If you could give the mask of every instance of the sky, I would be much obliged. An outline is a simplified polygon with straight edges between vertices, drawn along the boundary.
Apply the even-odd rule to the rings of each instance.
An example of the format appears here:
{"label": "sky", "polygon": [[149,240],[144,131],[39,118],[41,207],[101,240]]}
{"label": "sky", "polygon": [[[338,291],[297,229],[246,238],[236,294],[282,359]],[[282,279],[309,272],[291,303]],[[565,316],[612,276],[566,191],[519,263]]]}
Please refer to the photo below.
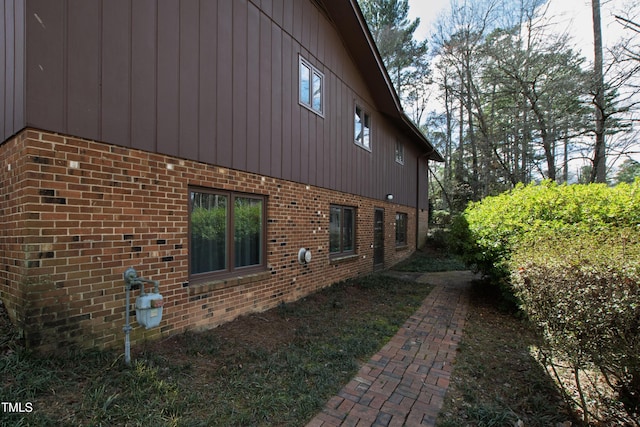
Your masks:
{"label": "sky", "polygon": [[[553,16],[558,25],[560,32],[566,28],[582,51],[583,55],[589,58],[593,55],[593,45],[591,0],[549,0],[549,7],[548,16]],[[420,17],[421,24],[416,33],[416,39],[428,38],[431,27],[439,14],[445,12],[448,8],[450,0],[409,0],[409,16],[411,20]],[[613,14],[628,9],[625,5],[629,5],[631,0],[601,0],[601,12],[603,39],[605,46],[612,46],[624,33],[623,27],[614,19]]]}
{"label": "sky", "polygon": [[[594,56],[593,39],[593,28],[591,4],[591,0],[548,0],[546,17],[553,17],[552,22],[557,23],[557,29],[560,33],[565,31],[573,38],[575,45],[588,61],[592,61]],[[640,6],[636,5],[637,0],[600,0],[601,6],[601,19],[603,42],[604,49],[611,48],[624,37],[635,34],[626,29],[615,19],[614,14],[619,14],[631,19],[635,22],[640,22]],[[434,23],[439,15],[448,11],[450,0],[408,0],[409,6],[409,18],[412,20],[420,16],[421,23],[415,34],[416,39],[421,40],[428,38]],[[640,150],[632,155],[636,161],[640,161]],[[630,15],[626,12],[635,14]]]}

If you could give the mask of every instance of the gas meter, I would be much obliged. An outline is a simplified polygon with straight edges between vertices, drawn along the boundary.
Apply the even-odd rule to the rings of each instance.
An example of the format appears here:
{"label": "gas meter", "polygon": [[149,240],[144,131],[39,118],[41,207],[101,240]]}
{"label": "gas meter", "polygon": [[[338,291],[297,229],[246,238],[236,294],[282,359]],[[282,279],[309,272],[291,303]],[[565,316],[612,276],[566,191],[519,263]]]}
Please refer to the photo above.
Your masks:
{"label": "gas meter", "polygon": [[[140,296],[136,298],[135,307],[136,305],[136,319],[138,323],[148,329],[158,326],[162,318],[163,308],[163,298],[159,291],[159,282],[137,276],[137,272],[132,268],[128,268],[124,274],[125,283],[127,284],[127,292],[132,286],[136,284],[140,286]],[[144,283],[150,283],[154,285],[153,291],[145,292]]]}
{"label": "gas meter", "polygon": [[[139,285],[141,292],[140,296],[136,300],[136,316],[138,323],[148,329],[158,326],[161,322],[163,309],[163,298],[159,291],[159,282],[152,280],[138,277],[136,270],[130,267],[126,269],[123,275],[125,283],[126,295],[125,304],[125,325],[123,329],[125,333],[125,363],[129,366],[131,362],[130,349],[130,332],[132,328],[130,324],[130,291],[133,285]],[[146,292],[144,288],[144,283],[151,283],[154,285],[153,292]]]}
{"label": "gas meter", "polygon": [[136,319],[138,323],[148,329],[158,326],[162,318],[163,308],[163,299],[162,295],[158,293],[158,286],[156,285],[153,292],[146,293],[142,287],[141,290],[141,295],[136,298]]}

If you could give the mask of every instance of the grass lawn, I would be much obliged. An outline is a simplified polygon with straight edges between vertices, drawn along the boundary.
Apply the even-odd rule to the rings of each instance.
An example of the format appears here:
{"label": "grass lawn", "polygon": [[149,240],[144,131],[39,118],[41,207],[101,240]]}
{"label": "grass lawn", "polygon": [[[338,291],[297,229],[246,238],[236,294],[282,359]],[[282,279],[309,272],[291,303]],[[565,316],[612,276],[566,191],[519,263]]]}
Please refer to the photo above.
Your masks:
{"label": "grass lawn", "polygon": [[12,414],[0,411],[0,424],[8,426],[69,425],[247,426],[301,426],[321,410],[323,406],[398,329],[414,312],[431,290],[431,286],[379,275],[374,275],[340,283],[294,303],[282,305],[267,312],[246,316],[206,332],[192,332],[133,348],[131,368],[124,366],[122,351],[85,351],[56,356],[40,356],[24,350],[11,339],[8,327],[0,340],[0,374],[2,389],[0,394],[2,402],[19,402],[32,408],[31,412]]}

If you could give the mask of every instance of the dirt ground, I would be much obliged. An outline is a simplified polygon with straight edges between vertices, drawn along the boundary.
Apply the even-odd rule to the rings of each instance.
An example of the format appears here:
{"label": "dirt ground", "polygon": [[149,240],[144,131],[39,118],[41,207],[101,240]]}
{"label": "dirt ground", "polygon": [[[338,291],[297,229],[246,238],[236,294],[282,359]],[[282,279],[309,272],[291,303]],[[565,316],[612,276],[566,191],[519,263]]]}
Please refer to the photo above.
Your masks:
{"label": "dirt ground", "polygon": [[[307,320],[298,316],[286,316],[286,309],[282,310],[276,308],[269,311],[242,316],[233,321],[222,325],[216,328],[216,337],[222,342],[232,342],[243,345],[260,347],[266,350],[274,349],[293,340],[298,329],[306,324]],[[23,345],[18,331],[12,323],[2,301],[0,301],[0,357]],[[346,291],[352,293],[353,298],[342,298],[337,304],[352,314],[370,311],[371,304],[376,304],[369,294],[354,286]],[[133,353],[152,350],[158,352],[170,354],[175,347],[184,345],[184,338],[181,334],[155,342],[144,344],[131,349]],[[319,305],[325,302],[330,297],[322,293],[318,293],[305,298],[311,299]]]}
{"label": "dirt ground", "polygon": [[[207,334],[216,341],[211,343],[221,360],[225,359],[227,355],[225,349],[250,348],[259,348],[265,351],[273,351],[288,345],[293,342],[301,331],[308,327],[309,320],[304,316],[297,314],[288,315],[288,311],[295,312],[297,302],[293,302],[286,305],[263,312],[241,316],[232,321],[216,327],[213,334]],[[359,313],[370,313],[373,306],[380,305],[378,300],[360,287],[346,287],[347,296],[338,300],[331,302],[332,296],[321,292],[310,295],[300,300],[310,302],[314,306],[324,306],[328,303],[339,306],[340,312],[347,313],[351,316],[357,317]],[[135,353],[151,353],[168,357],[174,359],[182,354],[189,353],[189,334],[180,334],[161,340],[141,345],[131,350],[135,358]]]}

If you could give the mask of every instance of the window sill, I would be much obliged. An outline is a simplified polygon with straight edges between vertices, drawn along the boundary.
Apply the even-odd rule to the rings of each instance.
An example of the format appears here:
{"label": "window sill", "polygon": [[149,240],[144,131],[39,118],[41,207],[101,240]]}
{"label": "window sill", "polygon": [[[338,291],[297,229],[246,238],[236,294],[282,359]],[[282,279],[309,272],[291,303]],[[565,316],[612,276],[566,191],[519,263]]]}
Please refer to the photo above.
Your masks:
{"label": "window sill", "polygon": [[233,277],[216,280],[207,281],[203,283],[191,284],[189,286],[189,296],[193,296],[199,294],[223,289],[240,285],[244,285],[263,280],[268,280],[271,276],[271,272],[269,271],[262,272]]}
{"label": "window sill", "polygon": [[372,152],[371,145],[367,146],[357,141],[354,141],[354,144],[362,149],[371,153]]}
{"label": "window sill", "polygon": [[403,251],[409,249],[409,246],[405,244],[403,245],[399,245],[395,247],[396,251]]}
{"label": "window sill", "polygon": [[339,255],[331,257],[330,258],[330,264],[340,264],[346,262],[355,260],[359,258],[359,254],[351,254],[347,255]]}
{"label": "window sill", "polygon": [[323,111],[314,109],[312,106],[308,105],[301,101],[299,101],[299,105],[323,119],[325,118],[324,113]]}

